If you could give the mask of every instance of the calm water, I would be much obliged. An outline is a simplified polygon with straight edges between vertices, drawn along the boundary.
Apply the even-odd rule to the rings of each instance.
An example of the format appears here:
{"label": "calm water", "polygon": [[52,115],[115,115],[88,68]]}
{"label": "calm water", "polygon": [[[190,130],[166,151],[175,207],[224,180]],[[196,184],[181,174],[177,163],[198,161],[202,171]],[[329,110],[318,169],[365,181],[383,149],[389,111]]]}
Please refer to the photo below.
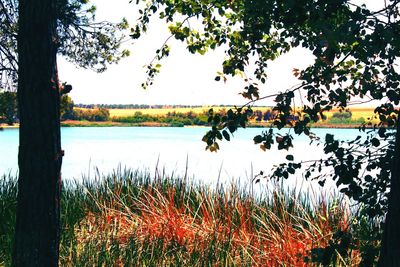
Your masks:
{"label": "calm water", "polygon": [[[209,128],[176,128],[128,127],[92,127],[86,128],[74,127],[72,128],[62,128],[62,144],[65,154],[62,170],[63,179],[79,178],[83,175],[93,175],[95,166],[102,173],[108,173],[119,166],[126,167],[154,172],[157,165],[159,170],[164,168],[167,174],[174,173],[180,175],[184,174],[188,162],[188,176],[207,182],[216,181],[220,175],[221,180],[241,179],[245,181],[261,170],[266,171],[270,170],[273,165],[283,161],[288,152],[275,150],[263,152],[251,139],[263,130],[255,128],[242,130],[236,134],[231,142],[220,142],[221,149],[217,154],[205,150],[205,143],[200,140]],[[7,173],[17,173],[18,129],[7,129],[0,132],[0,174]],[[302,136],[296,136],[294,143],[294,149],[289,152],[299,159],[318,159],[323,156],[322,147],[309,144],[309,138]],[[337,137],[344,139],[354,138],[359,134],[358,130],[348,129],[316,129],[312,131],[323,139],[326,133],[333,133]]]}

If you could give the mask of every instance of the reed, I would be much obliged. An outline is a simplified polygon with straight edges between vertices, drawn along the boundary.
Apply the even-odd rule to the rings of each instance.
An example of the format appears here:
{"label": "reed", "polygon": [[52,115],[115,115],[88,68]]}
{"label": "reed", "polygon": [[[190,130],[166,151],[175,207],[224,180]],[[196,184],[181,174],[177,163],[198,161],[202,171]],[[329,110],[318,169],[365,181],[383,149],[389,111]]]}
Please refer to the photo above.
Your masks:
{"label": "reed", "polygon": [[[257,197],[235,185],[227,185],[214,188],[203,184],[191,182],[186,178],[147,173],[125,169],[106,175],[97,174],[96,178],[65,182],[62,197],[62,232],[60,266],[242,266],[310,266],[306,261],[311,258],[310,253],[313,248],[323,248],[329,245],[337,232],[347,233],[352,231],[353,214],[349,209],[346,201],[337,197],[312,196],[313,193],[298,194],[293,190],[288,190],[279,185],[270,193]],[[16,182],[12,176],[4,176],[0,181],[0,266],[10,264],[16,197]],[[334,262],[339,266],[353,266],[360,262],[360,253],[357,247],[348,246],[342,251],[338,250],[334,252]]]}

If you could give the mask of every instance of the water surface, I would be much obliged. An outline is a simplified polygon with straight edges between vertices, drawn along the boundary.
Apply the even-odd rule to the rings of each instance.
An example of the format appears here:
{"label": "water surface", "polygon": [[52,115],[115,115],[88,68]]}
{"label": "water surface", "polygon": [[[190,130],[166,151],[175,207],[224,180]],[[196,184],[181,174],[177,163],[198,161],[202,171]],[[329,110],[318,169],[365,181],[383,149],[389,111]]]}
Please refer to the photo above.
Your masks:
{"label": "water surface", "polygon": [[[165,173],[182,175],[187,171],[189,177],[207,182],[219,180],[249,180],[261,170],[268,172],[273,165],[284,161],[288,152],[274,149],[264,152],[252,141],[253,137],[261,132],[260,128],[241,129],[230,142],[220,142],[221,150],[215,154],[205,150],[205,143],[200,140],[209,128],[193,127],[178,128],[170,127],[159,128],[151,127],[66,127],[62,129],[62,146],[65,151],[62,170],[63,179],[81,178],[83,174],[92,176],[95,168],[102,173],[108,173],[120,166],[143,170],[152,171],[165,169]],[[0,132],[0,173],[17,173],[18,129],[6,129]],[[289,153],[302,160],[323,158],[322,146],[309,145],[310,141],[306,136],[295,136],[294,147]],[[313,132],[322,138],[328,133],[333,133],[337,138],[346,139],[354,138],[361,133],[355,129],[313,129]]]}

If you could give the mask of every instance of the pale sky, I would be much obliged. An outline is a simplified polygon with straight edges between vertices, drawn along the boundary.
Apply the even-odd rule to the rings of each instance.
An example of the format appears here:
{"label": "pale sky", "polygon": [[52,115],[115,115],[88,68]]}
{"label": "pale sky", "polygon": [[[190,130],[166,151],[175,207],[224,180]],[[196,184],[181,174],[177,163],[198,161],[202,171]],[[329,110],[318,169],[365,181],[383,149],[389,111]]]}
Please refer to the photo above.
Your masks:
{"label": "pale sky", "polygon": [[[146,90],[142,89],[140,85],[147,78],[143,66],[149,63],[157,50],[168,36],[167,25],[154,17],[148,33],[135,42],[127,42],[127,47],[131,52],[131,56],[122,60],[119,64],[110,66],[106,72],[99,74],[92,71],[76,67],[62,58],[58,58],[60,80],[74,85],[70,95],[75,103],[116,104],[182,104],[195,105],[242,104],[247,101],[237,94],[242,91],[243,85],[240,78],[229,79],[227,83],[214,81],[217,71],[221,71],[221,63],[225,57],[223,48],[209,52],[203,56],[190,54],[181,42],[173,40],[169,43],[171,47],[171,55],[162,62],[163,66],[161,72],[156,78],[154,84]],[[313,63],[312,54],[307,50],[298,48],[270,63],[268,70],[268,79],[265,85],[260,86],[260,96],[283,91],[298,83],[292,72],[293,68],[302,69]],[[137,7],[133,4],[129,4],[129,0],[94,0],[90,1],[97,6],[97,19],[118,22],[125,16],[132,26],[137,18]],[[369,7],[375,9],[383,5],[384,0],[356,0],[357,4],[366,2]],[[272,102],[259,102],[258,105],[270,105]]]}

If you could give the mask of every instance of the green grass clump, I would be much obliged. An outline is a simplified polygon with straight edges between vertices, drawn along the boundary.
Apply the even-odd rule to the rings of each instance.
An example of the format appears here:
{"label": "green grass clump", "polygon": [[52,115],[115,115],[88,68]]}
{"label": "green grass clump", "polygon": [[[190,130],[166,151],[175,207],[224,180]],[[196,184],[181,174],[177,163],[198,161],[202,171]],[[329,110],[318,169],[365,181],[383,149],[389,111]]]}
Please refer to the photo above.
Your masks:
{"label": "green grass clump", "polygon": [[[235,185],[216,188],[173,177],[129,170],[121,170],[105,176],[98,175],[94,180],[86,178],[81,181],[69,181],[64,183],[62,195],[62,231],[60,251],[60,266],[67,266],[261,266],[309,266],[307,262],[311,260],[326,259],[338,265],[349,266],[359,263],[361,254],[355,240],[345,244],[342,237],[349,237],[354,233],[352,224],[354,215],[342,199],[301,194],[277,186],[268,193],[257,197]],[[15,178],[7,176],[0,179],[0,264],[10,265],[13,231],[15,221],[16,185]],[[326,250],[319,250],[314,248],[329,248]]]}
{"label": "green grass clump", "polygon": [[5,264],[10,265],[12,249],[13,239],[13,234],[15,225],[15,221],[17,188],[17,181],[13,176],[9,175],[0,176],[0,266]]}

